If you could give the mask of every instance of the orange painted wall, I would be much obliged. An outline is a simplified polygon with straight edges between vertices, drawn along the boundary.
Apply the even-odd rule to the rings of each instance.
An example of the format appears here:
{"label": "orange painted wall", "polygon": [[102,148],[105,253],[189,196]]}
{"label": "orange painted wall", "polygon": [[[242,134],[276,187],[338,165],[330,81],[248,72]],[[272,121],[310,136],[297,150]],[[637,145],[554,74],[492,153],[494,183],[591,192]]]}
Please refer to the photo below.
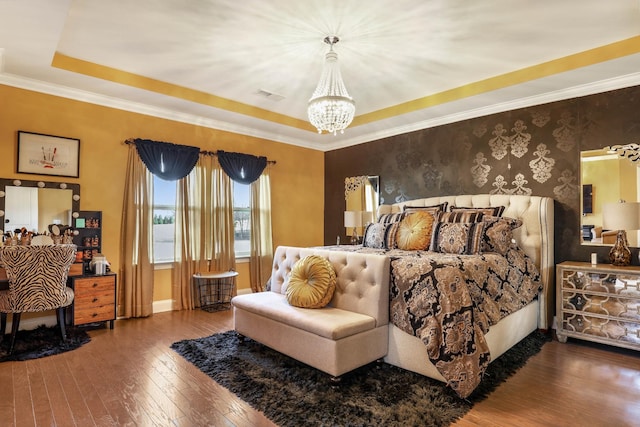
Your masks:
{"label": "orange painted wall", "polygon": [[[136,137],[187,145],[197,146],[204,150],[224,150],[263,156],[278,163],[271,168],[272,200],[272,220],[274,245],[310,246],[323,244],[324,224],[324,152],[179,122],[162,119],[2,85],[0,86],[0,177],[75,183],[81,186],[81,210],[101,210],[103,214],[103,251],[115,272],[120,267],[119,245],[122,202],[128,147],[122,141]],[[23,174],[16,174],[17,130],[76,138],[81,139],[79,179]],[[156,301],[170,298],[170,286],[171,274],[166,271],[157,271],[154,295]],[[239,265],[239,288],[249,288],[248,265]]]}

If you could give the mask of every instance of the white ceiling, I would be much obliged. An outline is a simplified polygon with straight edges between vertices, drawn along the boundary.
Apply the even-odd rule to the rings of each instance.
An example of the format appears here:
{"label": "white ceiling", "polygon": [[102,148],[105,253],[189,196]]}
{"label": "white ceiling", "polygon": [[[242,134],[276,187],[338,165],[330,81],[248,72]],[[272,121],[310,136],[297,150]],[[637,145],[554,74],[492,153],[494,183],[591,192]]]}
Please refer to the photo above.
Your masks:
{"label": "white ceiling", "polygon": [[[108,0],[0,0],[0,83],[316,149],[329,150],[480,115],[640,84],[640,8],[638,0],[537,0],[358,0]],[[322,42],[326,35],[337,35],[342,40],[335,46],[346,87],[356,102],[356,120],[342,135],[318,135],[307,121],[306,105],[318,81],[328,46]]]}

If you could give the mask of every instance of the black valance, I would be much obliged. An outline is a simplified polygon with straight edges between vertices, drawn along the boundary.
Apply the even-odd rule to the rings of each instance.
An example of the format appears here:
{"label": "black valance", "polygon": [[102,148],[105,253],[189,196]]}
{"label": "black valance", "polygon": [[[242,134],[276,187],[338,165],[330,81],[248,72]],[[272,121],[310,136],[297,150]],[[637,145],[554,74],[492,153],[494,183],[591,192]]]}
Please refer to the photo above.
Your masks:
{"label": "black valance", "polygon": [[160,178],[169,181],[173,181],[178,180],[188,175],[195,166],[198,160],[200,151],[198,147],[187,146],[164,142],[160,142],[143,139],[136,139],[133,141],[141,159],[151,173]]}
{"label": "black valance", "polygon": [[262,156],[259,157],[246,154],[231,152],[225,152],[220,150],[216,152],[220,165],[226,174],[234,181],[244,184],[250,184],[258,179],[267,165],[267,158]]}

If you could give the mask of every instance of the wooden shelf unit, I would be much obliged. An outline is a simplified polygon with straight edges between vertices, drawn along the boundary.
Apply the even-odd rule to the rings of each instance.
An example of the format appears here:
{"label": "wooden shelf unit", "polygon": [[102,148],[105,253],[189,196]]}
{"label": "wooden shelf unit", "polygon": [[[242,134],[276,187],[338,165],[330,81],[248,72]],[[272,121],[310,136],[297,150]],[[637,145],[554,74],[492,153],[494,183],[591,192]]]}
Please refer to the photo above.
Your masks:
{"label": "wooden shelf unit", "polygon": [[85,274],[90,272],[89,264],[95,254],[102,252],[102,211],[78,211],[78,218],[73,218],[73,227],[78,231],[78,235],[74,236],[73,242],[76,244],[78,252],[82,253],[82,259]]}

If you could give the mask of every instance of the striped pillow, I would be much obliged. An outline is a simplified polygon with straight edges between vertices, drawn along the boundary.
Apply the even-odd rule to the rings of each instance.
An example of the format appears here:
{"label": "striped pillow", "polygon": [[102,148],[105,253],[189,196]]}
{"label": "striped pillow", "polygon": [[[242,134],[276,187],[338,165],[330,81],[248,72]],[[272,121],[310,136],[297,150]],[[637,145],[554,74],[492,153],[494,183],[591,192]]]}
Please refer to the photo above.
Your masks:
{"label": "striped pillow", "polygon": [[436,252],[463,255],[473,255],[481,253],[481,248],[484,231],[484,223],[480,222],[472,223],[436,222],[434,228],[430,250]]}
{"label": "striped pillow", "polygon": [[400,212],[401,213],[397,213],[383,214],[379,215],[377,222],[380,223],[388,224],[392,223],[399,222],[403,219],[404,215],[404,213]]}
{"label": "striped pillow", "polygon": [[481,212],[462,210],[453,212],[442,212],[438,214],[437,221],[447,223],[476,223],[481,222],[484,214]]}
{"label": "striped pillow", "polygon": [[501,217],[505,209],[505,206],[487,207],[460,207],[451,205],[450,212],[461,211],[467,211],[482,212],[486,216],[490,216]]}

